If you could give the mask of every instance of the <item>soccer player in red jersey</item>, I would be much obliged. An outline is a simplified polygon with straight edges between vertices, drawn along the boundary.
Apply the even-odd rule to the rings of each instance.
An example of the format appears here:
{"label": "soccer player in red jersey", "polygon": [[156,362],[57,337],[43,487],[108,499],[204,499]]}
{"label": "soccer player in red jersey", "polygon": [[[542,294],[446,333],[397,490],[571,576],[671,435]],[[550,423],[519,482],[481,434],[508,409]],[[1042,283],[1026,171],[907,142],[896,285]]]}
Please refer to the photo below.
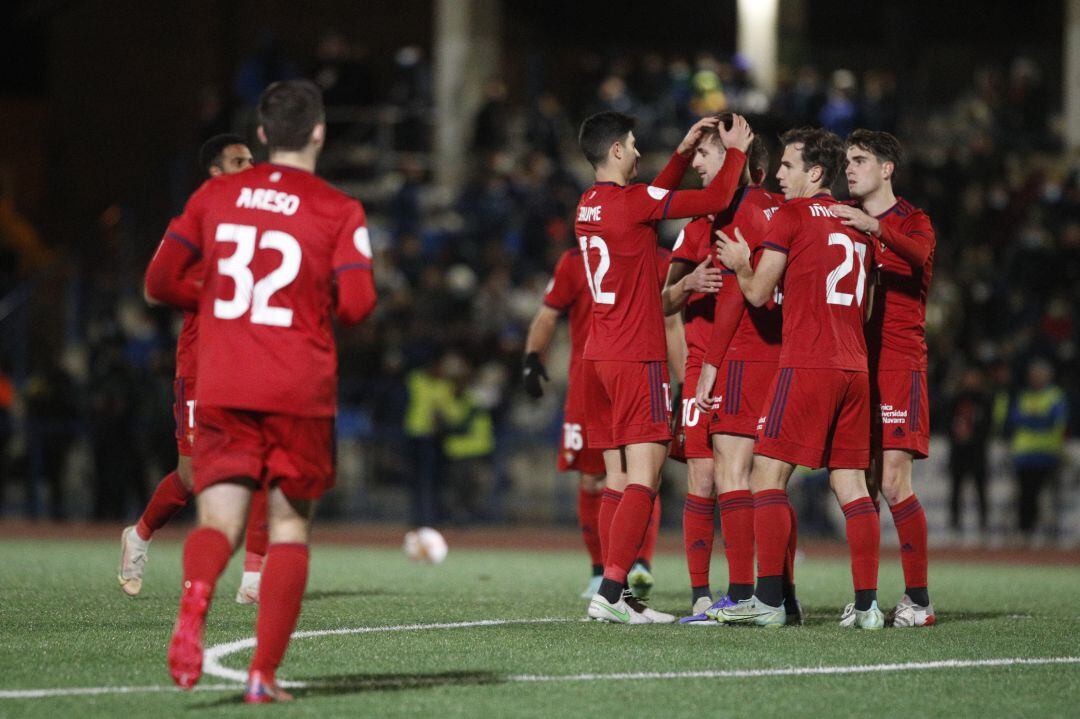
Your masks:
{"label": "soccer player in red jersey", "polygon": [[745,298],[757,308],[768,303],[783,278],[783,329],[778,367],[759,422],[750,481],[753,499],[758,574],[754,597],[711,614],[721,622],[767,626],[787,623],[783,597],[783,578],[792,525],[786,486],[795,466],[829,467],[831,487],[845,514],[856,601],[845,610],[841,623],[868,629],[882,628],[885,619],[876,602],[880,525],[864,479],[870,452],[870,403],[866,345],[863,330],[865,307],[870,301],[866,278],[875,252],[866,235],[844,225],[832,210],[838,203],[828,190],[844,163],[844,145],[838,136],[821,129],[805,128],[784,133],[784,152],[777,176],[787,201],[773,216],[759,244],[764,248],[754,269],[749,248],[737,227],[734,242],[722,231],[718,252],[723,263],[734,271]]}
{"label": "soccer player in red jersey", "polygon": [[[662,302],[656,278],[656,223],[662,219],[700,216],[724,209],[734,195],[753,134],[744,118],[736,115],[731,128],[720,131],[729,154],[716,178],[704,190],[668,190],[680,180],[694,152],[674,154],[658,185],[629,184],[636,174],[639,155],[633,133],[634,119],[621,113],[603,112],[584,120],[579,137],[580,146],[596,172],[596,183],[581,196],[576,215],[575,232],[582,251],[583,267],[594,303],[584,355],[588,444],[604,450],[607,488],[600,512],[601,544],[605,562],[604,579],[589,605],[589,617],[617,623],[632,624],[674,621],[674,617],[645,607],[623,591],[628,573],[644,537],[671,433],[667,359]],[[694,148],[706,128],[717,125],[714,117],[698,122]]]}
{"label": "soccer player in red jersey", "polygon": [[[564,410],[563,431],[556,469],[561,472],[576,471],[579,476],[577,507],[579,524],[592,564],[592,579],[581,596],[589,600],[598,590],[603,574],[603,564],[598,525],[605,473],[602,451],[587,446],[584,390],[581,375],[581,358],[588,332],[592,306],[592,296],[582,271],[581,250],[575,247],[566,250],[559,258],[553,276],[546,289],[543,303],[532,320],[526,340],[523,367],[523,383],[527,394],[537,400],[544,394],[541,379],[549,380],[542,358],[550,343],[560,315],[568,315],[570,327],[570,366]],[[659,527],[661,507],[657,497],[645,540],[630,574],[630,585],[636,596],[647,597],[652,588],[651,562]],[[665,319],[669,358],[675,344],[683,341],[677,316]],[[666,272],[670,262],[670,251],[658,247],[658,271]]]}
{"label": "soccer player in red jersey", "polygon": [[927,587],[927,521],[912,485],[913,460],[927,457],[929,446],[929,421],[925,327],[926,303],[931,278],[936,237],[928,215],[893,193],[893,179],[901,158],[901,146],[895,137],[885,132],[858,129],[847,138],[847,178],[850,194],[859,206],[839,206],[834,211],[850,227],[867,233],[877,240],[878,279],[877,294],[867,331],[871,379],[873,462],[869,477],[871,497],[876,498],[880,490],[891,510],[898,535],[906,589],[904,595],[886,617],[886,622],[898,627],[929,626],[936,622]]}
{"label": "soccer player in red jersey", "polygon": [[[683,535],[690,577],[693,610],[681,623],[710,622],[704,612],[714,604],[708,580],[715,531],[716,495],[719,491],[729,578],[728,595],[747,599],[753,592],[754,537],[748,478],[753,440],[740,437],[746,444],[745,474],[738,486],[728,487],[721,455],[710,444],[711,416],[724,397],[711,398],[717,367],[703,366],[714,342],[719,345],[718,356],[722,358],[743,310],[744,299],[731,274],[713,255],[713,229],[729,229],[734,225],[755,228],[764,235],[765,224],[782,200],[759,187],[769,167],[769,154],[759,137],[753,140],[737,193],[726,211],[691,221],[675,246],[675,259],[664,292],[664,312],[675,312],[684,307],[688,353],[686,368],[687,388],[671,456],[687,458],[689,485],[683,519]],[[698,148],[693,164],[706,184],[715,176],[726,155],[717,133],[712,133]],[[704,273],[705,291],[694,291],[689,287],[696,274]],[[751,372],[751,379],[767,372],[765,391],[775,362],[763,372]],[[701,393],[702,405],[695,400],[700,385],[708,385]],[[721,113],[721,123],[730,124],[730,113]],[[758,415],[754,415],[750,431],[752,436]],[[768,309],[757,313],[768,317]]]}
{"label": "soccer player in red jersey", "polygon": [[[150,542],[154,532],[162,527],[187,504],[192,495],[193,482],[191,458],[196,429],[194,413],[197,364],[196,360],[197,316],[194,312],[185,312],[177,347],[174,387],[174,411],[178,457],[177,468],[160,481],[137,523],[124,529],[121,538],[121,556],[118,578],[122,591],[130,596],[139,595]],[[247,535],[247,554],[244,573],[236,600],[245,604],[257,602],[259,578],[267,541],[265,502],[265,493],[259,493],[253,500]],[[252,154],[242,137],[224,133],[209,139],[199,150],[200,167],[210,177],[240,172],[253,166]],[[192,277],[197,277],[202,268],[199,262],[189,270]]]}
{"label": "soccer player in red jersey", "polygon": [[[193,194],[148,267],[146,284],[149,295],[182,309],[199,309],[199,380],[196,409],[199,434],[193,459],[199,523],[186,539],[183,556],[183,592],[168,655],[172,677],[179,686],[191,689],[201,674],[203,629],[216,582],[238,542],[254,487],[267,485],[270,542],[263,572],[256,630],[257,640],[244,699],[253,704],[291,699],[273,679],[298,618],[308,572],[310,522],[316,500],[333,485],[337,366],[332,314],[345,324],[360,322],[373,308],[376,300],[371,270],[371,249],[363,206],[312,174],[325,138],[325,117],[320,90],[308,80],[294,80],[270,84],[258,102],[259,138],[268,145],[270,161],[239,174],[211,179]],[[184,275],[201,257],[205,262],[201,286]]]}

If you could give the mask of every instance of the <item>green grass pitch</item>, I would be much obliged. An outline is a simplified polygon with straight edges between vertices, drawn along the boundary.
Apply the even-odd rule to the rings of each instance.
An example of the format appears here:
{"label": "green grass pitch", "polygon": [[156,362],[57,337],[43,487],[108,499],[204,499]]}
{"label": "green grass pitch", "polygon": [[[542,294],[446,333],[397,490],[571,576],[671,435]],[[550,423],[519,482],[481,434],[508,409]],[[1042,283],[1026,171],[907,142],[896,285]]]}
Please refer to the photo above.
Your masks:
{"label": "green grass pitch", "polygon": [[[318,684],[295,692],[297,703],[260,708],[242,706],[238,689],[181,693],[170,690],[164,653],[176,608],[179,580],[179,543],[159,539],[152,548],[142,595],[134,600],[121,595],[115,580],[116,543],[101,541],[0,541],[0,717],[215,717],[267,712],[277,716],[475,717],[688,716],[1048,717],[1077,715],[1080,704],[1080,663],[1026,664],[833,674],[642,678],[566,677],[634,672],[684,672],[873,665],[895,663],[1080,656],[1080,568],[935,563],[930,578],[940,625],[929,629],[862,632],[840,629],[835,622],[851,591],[846,561],[810,557],[798,566],[798,587],[808,618],[806,626],[765,630],[744,628],[622,627],[583,622],[584,553],[456,550],[437,568],[410,564],[398,550],[316,545],[299,631],[513,619],[549,619],[562,621],[318,636],[294,640],[280,676]],[[210,615],[207,646],[251,637],[255,611],[232,603],[240,564],[234,557]],[[682,556],[661,555],[657,558],[655,607],[684,614],[689,600]],[[899,567],[889,558],[881,570],[882,604],[893,602],[901,589]],[[98,695],[25,697],[18,690],[106,688]],[[250,649],[222,658],[226,668],[244,670]],[[203,675],[202,686],[233,684],[227,679]],[[723,579],[722,556],[716,556],[714,587]],[[524,681],[540,675],[556,681]]]}

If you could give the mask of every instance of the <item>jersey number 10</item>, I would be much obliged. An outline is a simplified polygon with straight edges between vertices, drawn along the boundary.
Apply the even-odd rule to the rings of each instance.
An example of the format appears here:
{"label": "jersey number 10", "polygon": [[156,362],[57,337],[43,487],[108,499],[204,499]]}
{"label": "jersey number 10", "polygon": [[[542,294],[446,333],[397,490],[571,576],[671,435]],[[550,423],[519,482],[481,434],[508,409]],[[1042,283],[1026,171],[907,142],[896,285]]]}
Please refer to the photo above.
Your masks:
{"label": "jersey number 10", "polygon": [[249,266],[253,259],[256,246],[257,227],[225,223],[218,225],[215,238],[219,242],[231,242],[237,245],[235,252],[227,258],[219,259],[217,269],[219,274],[229,277],[234,281],[235,289],[232,299],[214,299],[214,317],[227,320],[238,319],[251,310],[250,319],[251,323],[279,327],[290,327],[293,319],[293,309],[269,305],[272,295],[292,283],[298,275],[302,256],[300,244],[292,235],[281,231],[269,230],[263,232],[258,241],[258,248],[277,250],[282,256],[281,264],[274,270],[256,282]]}

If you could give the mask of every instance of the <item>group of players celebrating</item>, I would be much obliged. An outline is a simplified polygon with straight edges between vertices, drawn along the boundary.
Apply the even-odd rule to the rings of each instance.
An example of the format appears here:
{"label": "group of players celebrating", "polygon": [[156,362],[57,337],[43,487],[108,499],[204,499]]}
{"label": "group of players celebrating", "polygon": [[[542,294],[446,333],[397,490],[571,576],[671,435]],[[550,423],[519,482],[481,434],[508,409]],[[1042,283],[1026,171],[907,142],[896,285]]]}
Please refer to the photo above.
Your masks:
{"label": "group of players celebrating", "polygon": [[[588,615],[620,624],[671,623],[676,617],[647,606],[661,467],[669,453],[690,465],[683,530],[692,588],[692,612],[683,623],[779,625],[802,621],[794,587],[795,517],[784,489],[795,466],[825,467],[846,518],[855,594],[840,623],[873,630],[885,624],[876,600],[879,539],[877,493],[884,494],[900,534],[906,593],[890,614],[897,627],[934,624],[926,578],[926,521],[911,486],[912,459],[926,456],[928,441],[924,318],[935,236],[926,215],[892,194],[900,147],[887,133],[858,130],[846,142],[819,128],[787,132],[778,177],[783,199],[760,188],[769,164],[767,150],[742,116],[725,114],[696,122],[653,185],[633,184],[638,161],[632,116],[608,112],[589,117],[581,126],[580,146],[597,173],[575,212],[578,247],[564,253],[527,340],[524,383],[532,396],[542,394],[543,354],[560,313],[570,312],[573,353],[559,468],[581,472],[579,511],[594,570]],[[123,531],[119,581],[126,594],[139,594],[151,536],[195,495],[198,521],[184,543],[182,596],[167,657],[174,682],[190,689],[201,676],[205,621],[218,579],[247,527],[247,559],[237,602],[258,604],[257,642],[243,699],[256,703],[291,699],[274,678],[297,620],[308,573],[310,524],[315,503],[333,484],[337,370],[333,317],[348,325],[364,320],[376,303],[364,207],[313,175],[327,133],[321,92],[308,80],[269,85],[258,103],[259,138],[269,149],[269,162],[255,165],[241,137],[222,136],[204,146],[202,164],[209,177],[170,224],[146,273],[146,298],[184,310],[175,387],[179,467],[162,480],[139,522]],[[716,505],[720,504],[729,586],[715,602],[708,584]],[[670,254],[657,247],[656,222],[692,217]],[[669,366],[696,396],[683,399],[673,431]],[[845,166],[852,204],[835,201],[828,190]],[[677,190],[691,164],[703,180],[701,190]]]}
{"label": "group of players celebrating", "polygon": [[[768,151],[743,117],[725,112],[694,124],[653,184],[634,184],[638,160],[633,117],[608,111],[586,119],[580,128],[580,148],[595,170],[596,181],[580,198],[575,220],[576,247],[564,253],[527,340],[523,382],[530,395],[540,396],[553,313],[570,312],[572,353],[559,469],[580,471],[579,520],[595,566],[587,616],[619,624],[673,623],[676,617],[646,605],[652,577],[633,577],[654,508],[661,467],[668,454],[688,464],[688,491],[683,514],[683,533],[692,594],[691,611],[681,624],[779,626],[803,621],[793,577],[798,525],[785,488],[796,466],[828,469],[831,488],[845,516],[855,600],[842,611],[841,626],[866,628],[931,626],[936,620],[927,589],[927,520],[912,487],[912,460],[927,457],[929,439],[924,318],[936,236],[926,214],[894,195],[892,184],[902,153],[897,139],[884,131],[856,130],[845,140],[822,128],[799,128],[784,133],[777,178],[782,197],[761,188],[769,167]],[[877,604],[881,494],[892,513],[900,544],[906,592],[886,617]],[[728,588],[714,598],[709,581],[717,504],[728,567]],[[676,241],[669,267],[657,256],[657,222],[692,217]],[[686,388],[673,421],[669,360],[684,358],[670,369]],[[691,164],[701,177],[703,190],[677,190]],[[830,189],[843,172],[852,201],[839,202]],[[670,318],[683,316],[685,333],[671,331]]]}

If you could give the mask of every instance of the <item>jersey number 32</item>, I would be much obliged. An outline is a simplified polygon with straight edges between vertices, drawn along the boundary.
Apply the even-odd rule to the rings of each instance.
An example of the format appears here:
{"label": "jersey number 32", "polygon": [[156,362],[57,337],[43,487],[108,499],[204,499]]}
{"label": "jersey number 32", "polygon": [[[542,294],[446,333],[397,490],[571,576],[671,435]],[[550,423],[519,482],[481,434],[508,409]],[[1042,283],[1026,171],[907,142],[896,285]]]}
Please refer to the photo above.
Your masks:
{"label": "jersey number 32", "polygon": [[250,321],[255,324],[279,327],[291,327],[294,311],[289,308],[273,306],[269,302],[274,293],[286,287],[295,280],[299,272],[302,254],[299,242],[290,234],[276,230],[266,230],[258,238],[258,248],[275,250],[281,254],[282,260],[278,267],[256,282],[250,268],[256,248],[257,227],[224,223],[217,227],[215,238],[216,242],[231,242],[237,245],[235,252],[227,258],[218,260],[217,270],[219,274],[231,278],[236,286],[232,299],[215,298],[213,311],[215,317],[227,320],[238,319],[250,310]]}

